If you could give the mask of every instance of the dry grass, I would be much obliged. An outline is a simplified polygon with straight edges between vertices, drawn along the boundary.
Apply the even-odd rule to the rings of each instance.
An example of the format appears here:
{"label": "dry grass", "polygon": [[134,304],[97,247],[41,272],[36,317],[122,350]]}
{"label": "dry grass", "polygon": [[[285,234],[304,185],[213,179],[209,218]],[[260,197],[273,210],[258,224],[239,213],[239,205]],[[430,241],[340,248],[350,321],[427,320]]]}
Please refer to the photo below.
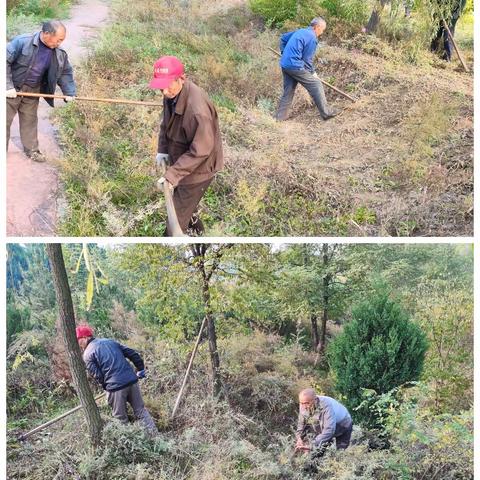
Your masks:
{"label": "dry grass", "polygon": [[[281,77],[278,60],[266,47],[277,47],[278,33],[264,28],[241,1],[126,4],[119,0],[113,6],[117,22],[106,32],[79,75],[80,92],[104,96],[115,86],[119,97],[152,99],[152,94],[146,86],[153,60],[162,54],[176,54],[186,62],[188,75],[211,95],[218,107],[227,167],[219,174],[201,205],[208,235],[426,235],[447,236],[472,235],[473,215],[473,76],[458,71],[458,64],[446,65],[426,51],[418,57],[416,66],[405,62],[405,54],[379,40],[361,35],[342,41],[337,28],[326,40],[329,45],[319,50],[318,56],[327,62],[318,69],[326,80],[360,98],[355,104],[327,89],[328,101],[344,110],[339,117],[323,123],[305,91],[299,86],[289,120],[278,124],[272,119],[281,91]],[[161,112],[148,109],[105,108],[76,104],[61,128],[70,135],[64,168],[70,205],[70,217],[62,230],[70,235],[162,235],[165,216],[163,201],[153,191],[154,177],[151,166]]]}

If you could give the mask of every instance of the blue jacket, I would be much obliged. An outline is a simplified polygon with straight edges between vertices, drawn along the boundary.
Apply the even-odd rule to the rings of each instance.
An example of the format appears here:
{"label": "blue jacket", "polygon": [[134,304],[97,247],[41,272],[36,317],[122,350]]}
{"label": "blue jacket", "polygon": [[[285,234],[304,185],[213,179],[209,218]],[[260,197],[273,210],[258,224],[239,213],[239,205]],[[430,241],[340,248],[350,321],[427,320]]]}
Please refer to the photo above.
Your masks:
{"label": "blue jacket", "polygon": [[297,429],[296,433],[297,437],[301,437],[308,426],[312,428],[316,435],[314,442],[316,446],[318,446],[329,441],[340,434],[339,432],[350,426],[352,422],[351,416],[346,408],[341,403],[330,397],[324,396],[317,396],[315,402],[315,406],[312,411],[307,411],[300,409],[299,413]]}
{"label": "blue jacket", "polygon": [[115,341],[110,339],[101,339],[93,338],[88,344],[83,354],[83,359],[86,365],[88,371],[102,386],[106,391],[113,392],[124,388],[137,382],[138,378],[131,365],[126,359],[127,357],[135,366],[137,371],[144,370],[144,363],[140,355],[134,350],[122,345]]}
{"label": "blue jacket", "polygon": [[[19,91],[21,89],[38,51],[40,38],[40,31],[32,35],[25,34],[14,37],[7,45],[6,60],[6,88],[9,89],[15,88]],[[73,70],[68,60],[67,52],[60,48],[55,48],[50,65],[45,75],[42,83],[40,93],[54,94],[57,83],[65,96],[76,96],[76,86],[73,77]],[[45,98],[49,105],[54,106],[53,99]]]}
{"label": "blue jacket", "polygon": [[312,27],[309,27],[292,32],[288,32],[282,35],[280,41],[280,50],[282,54],[280,61],[280,66],[285,69],[302,70],[306,70],[312,73],[314,72],[313,61],[314,56],[318,43],[318,41]]}

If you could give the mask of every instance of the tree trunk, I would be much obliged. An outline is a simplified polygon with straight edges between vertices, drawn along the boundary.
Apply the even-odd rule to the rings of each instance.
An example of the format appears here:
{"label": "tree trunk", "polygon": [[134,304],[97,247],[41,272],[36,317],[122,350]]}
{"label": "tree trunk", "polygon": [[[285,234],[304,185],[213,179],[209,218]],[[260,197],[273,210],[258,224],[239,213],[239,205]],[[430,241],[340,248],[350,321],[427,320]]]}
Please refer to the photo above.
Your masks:
{"label": "tree trunk", "polygon": [[217,346],[217,339],[214,319],[213,314],[211,309],[210,298],[209,283],[206,277],[204,265],[202,260],[203,290],[203,296],[205,308],[205,313],[207,320],[207,327],[209,347],[212,370],[213,394],[216,397],[220,397],[222,393],[222,385],[220,373],[220,361]]}
{"label": "tree trunk", "polygon": [[310,320],[311,318],[312,338],[312,349],[316,352],[319,345],[319,337],[318,328],[317,315],[315,314],[311,314]]}
{"label": "tree trunk", "polygon": [[[321,335],[319,347],[319,352],[324,352],[326,344],[326,332],[328,316],[329,296],[329,292],[330,282],[332,277],[330,273],[325,273],[323,280],[323,311],[321,329]],[[322,246],[323,262],[324,271],[328,269],[330,259],[329,256],[329,248],[328,244],[323,244]]]}
{"label": "tree trunk", "polygon": [[103,425],[99,411],[88,383],[85,367],[75,333],[75,319],[72,298],[62,252],[61,244],[46,244],[47,253],[50,263],[58,306],[60,320],[61,332],[66,348],[67,355],[74,385],[85,413],[86,421],[88,426],[91,443],[94,447],[100,445]]}
{"label": "tree trunk", "polygon": [[371,15],[369,20],[366,26],[366,29],[367,33],[375,33],[378,27],[380,21],[380,17],[383,10],[385,6],[391,0],[380,0],[379,2],[374,8]]}
{"label": "tree trunk", "polygon": [[210,300],[210,279],[217,266],[217,262],[215,261],[211,268],[211,270],[207,273],[205,266],[205,254],[208,247],[205,245],[194,245],[193,250],[199,261],[198,264],[198,269],[201,273],[203,282],[202,289],[203,298],[205,311],[205,315],[207,319],[207,330],[212,373],[213,395],[218,398],[222,398],[223,392],[220,370],[220,360],[217,345],[217,338],[214,318]]}
{"label": "tree trunk", "polygon": [[323,310],[321,330],[321,336],[319,348],[319,351],[323,353],[325,349],[326,343],[326,334],[328,315],[329,291],[328,293],[329,285],[329,279],[326,275],[323,280]]}

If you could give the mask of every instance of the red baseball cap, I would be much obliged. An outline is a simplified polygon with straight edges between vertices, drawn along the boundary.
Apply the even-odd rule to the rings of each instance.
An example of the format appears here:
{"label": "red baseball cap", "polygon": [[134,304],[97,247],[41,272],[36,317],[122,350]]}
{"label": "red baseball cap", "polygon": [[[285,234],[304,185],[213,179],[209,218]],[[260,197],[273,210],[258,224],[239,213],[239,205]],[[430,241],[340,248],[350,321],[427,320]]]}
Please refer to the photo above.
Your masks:
{"label": "red baseball cap", "polygon": [[93,330],[90,326],[86,325],[81,325],[77,327],[76,328],[76,334],[77,340],[84,338],[93,337]]}
{"label": "red baseball cap", "polygon": [[154,74],[149,86],[153,89],[165,89],[175,80],[184,74],[184,66],[178,58],[173,56],[163,56],[154,63]]}

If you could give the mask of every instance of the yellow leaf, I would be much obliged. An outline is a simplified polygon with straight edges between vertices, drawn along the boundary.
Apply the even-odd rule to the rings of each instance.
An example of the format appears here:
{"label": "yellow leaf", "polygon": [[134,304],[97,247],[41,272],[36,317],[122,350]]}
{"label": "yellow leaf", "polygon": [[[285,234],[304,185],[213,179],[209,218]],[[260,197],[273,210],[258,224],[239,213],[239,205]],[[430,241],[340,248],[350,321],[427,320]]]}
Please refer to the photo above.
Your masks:
{"label": "yellow leaf", "polygon": [[76,267],[73,273],[77,274],[79,271],[80,266],[83,253],[83,248],[80,254],[77,262]]}
{"label": "yellow leaf", "polygon": [[88,248],[87,244],[84,244],[83,247],[83,253],[85,260],[86,267],[88,271],[92,271],[91,266],[89,254]]}
{"label": "yellow leaf", "polygon": [[91,271],[90,270],[87,282],[86,299],[86,307],[87,311],[89,310],[93,299],[94,289],[94,283],[93,272]]}

